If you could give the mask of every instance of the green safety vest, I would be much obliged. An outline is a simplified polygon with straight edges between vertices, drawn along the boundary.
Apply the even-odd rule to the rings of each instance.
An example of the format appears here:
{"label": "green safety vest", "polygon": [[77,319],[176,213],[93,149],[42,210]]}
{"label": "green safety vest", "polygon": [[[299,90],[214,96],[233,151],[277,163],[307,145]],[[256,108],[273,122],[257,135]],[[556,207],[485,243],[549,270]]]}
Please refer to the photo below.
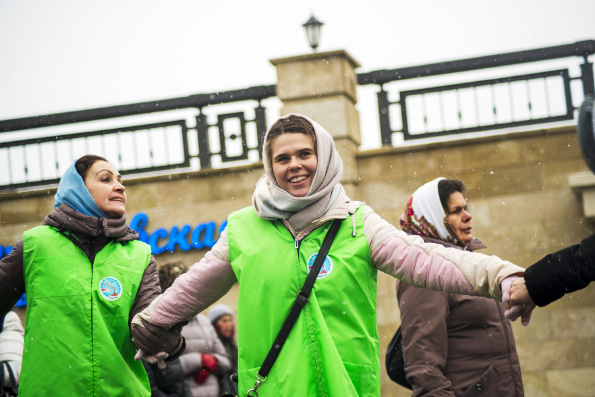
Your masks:
{"label": "green safety vest", "polygon": [[129,326],[129,315],[145,270],[150,261],[150,246],[139,241],[130,241],[124,244],[112,241],[97,254],[93,266],[81,249],[54,228],[47,226],[40,226],[24,232],[24,251],[23,258],[27,305],[24,351],[18,396],[151,396],[148,378],[141,362],[134,360],[136,350],[131,340]]}
{"label": "green safety vest", "polygon": [[[258,389],[259,396],[322,396],[339,397],[380,395],[379,346],[376,317],[377,271],[371,264],[369,248],[363,229],[363,206],[354,213],[357,234],[353,236],[351,216],[343,221],[319,276],[314,285],[310,299],[302,311],[266,380]],[[242,396],[254,385],[256,375],[307,276],[307,267],[312,265],[330,225],[330,221],[310,233],[298,245],[291,234],[281,222],[266,220],[257,216],[252,208],[248,207],[230,215],[227,227],[229,240],[230,262],[239,282],[238,319],[239,383]]]}

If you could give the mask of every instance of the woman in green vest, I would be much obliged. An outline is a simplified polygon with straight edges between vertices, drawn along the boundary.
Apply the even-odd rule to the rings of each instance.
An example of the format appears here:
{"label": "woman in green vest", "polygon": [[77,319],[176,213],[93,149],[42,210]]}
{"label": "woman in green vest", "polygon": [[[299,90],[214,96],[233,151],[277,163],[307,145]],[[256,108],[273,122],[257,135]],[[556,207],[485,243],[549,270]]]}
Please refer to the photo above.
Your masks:
{"label": "woman in green vest", "polygon": [[[137,233],[126,225],[125,208],[127,198],[121,176],[112,164],[100,156],[87,155],[74,162],[65,172],[55,196],[55,211],[47,216],[43,225],[26,231],[8,256],[0,261],[0,318],[8,311],[25,291],[27,303],[24,352],[19,389],[19,396],[150,396],[149,382],[142,364],[134,359],[136,351],[130,337],[129,323],[134,315],[146,307],[160,292],[156,263],[148,245],[139,241]],[[174,340],[178,343],[179,337],[173,333]]]}
{"label": "woman in green vest", "polygon": [[265,136],[263,155],[265,174],[257,183],[251,206],[231,214],[226,228],[211,251],[133,320],[132,328],[133,340],[145,355],[160,353],[162,346],[155,334],[159,328],[171,327],[207,308],[225,294],[235,282],[239,282],[238,318],[239,380],[240,395],[245,396],[255,385],[257,374],[305,280],[333,219],[343,220],[316,280],[309,300],[300,314],[266,379],[260,381],[257,391],[259,396],[380,396],[379,346],[376,315],[377,272],[382,271],[413,285],[450,292],[486,296],[502,300],[501,282],[521,275],[524,269],[493,256],[448,249],[438,245],[425,243],[417,236],[408,236],[382,219],[368,206],[347,197],[341,183],[342,163],[330,134],[307,116],[290,114],[276,121]]}

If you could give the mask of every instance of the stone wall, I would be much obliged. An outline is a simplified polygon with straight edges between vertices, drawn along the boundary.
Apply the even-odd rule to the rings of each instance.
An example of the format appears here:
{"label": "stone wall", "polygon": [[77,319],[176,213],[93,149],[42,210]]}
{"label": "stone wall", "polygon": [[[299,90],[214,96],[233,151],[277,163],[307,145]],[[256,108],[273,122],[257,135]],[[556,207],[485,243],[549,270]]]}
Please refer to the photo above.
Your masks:
{"label": "stone wall", "polygon": [[[595,231],[595,225],[584,218],[580,196],[572,192],[568,181],[570,175],[588,170],[580,154],[574,126],[555,129],[524,132],[444,143],[427,144],[402,148],[389,148],[356,153],[355,162],[357,199],[364,201],[389,222],[396,224],[410,194],[422,184],[439,176],[461,178],[467,183],[470,211],[473,215],[474,235],[482,239],[488,246],[484,253],[494,254],[526,267],[547,253],[578,242]],[[526,328],[515,322],[514,327],[527,396],[582,396],[595,395],[595,287],[589,287],[535,312],[530,326]],[[128,197],[127,212],[130,218],[140,211],[150,216],[146,230],[150,232],[160,227],[170,230],[172,226],[192,225],[213,221],[219,226],[231,212],[251,204],[252,189],[263,171],[258,163],[250,166],[125,180]],[[41,189],[33,192],[0,194],[0,246],[12,245],[24,230],[39,224],[52,209],[54,189]],[[382,363],[386,347],[399,322],[395,293],[395,280],[381,273],[378,285],[378,318]],[[181,260],[189,264],[196,263],[207,250],[178,250],[157,255],[157,261]],[[407,391],[389,381],[382,369],[382,396],[408,396]],[[238,294],[236,286],[221,300],[235,308]]]}
{"label": "stone wall", "polygon": [[[405,148],[383,149],[358,154],[361,198],[389,222],[396,224],[410,194],[422,184],[439,176],[460,178],[467,183],[469,208],[473,218],[474,236],[483,240],[489,247],[481,252],[497,255],[525,267],[549,253],[578,242],[595,231],[595,224],[587,222],[583,215],[581,199],[569,186],[569,175],[588,170],[580,154],[575,128],[561,128],[545,131],[535,131]],[[529,327],[523,327],[516,321],[513,325],[521,365],[526,396],[580,396],[595,395],[595,287],[591,286],[535,312]],[[379,275],[378,320],[381,339],[381,359],[399,320],[399,315],[395,305],[395,281],[388,276]],[[382,385],[383,395],[408,396],[406,390],[393,383],[383,374]]]}

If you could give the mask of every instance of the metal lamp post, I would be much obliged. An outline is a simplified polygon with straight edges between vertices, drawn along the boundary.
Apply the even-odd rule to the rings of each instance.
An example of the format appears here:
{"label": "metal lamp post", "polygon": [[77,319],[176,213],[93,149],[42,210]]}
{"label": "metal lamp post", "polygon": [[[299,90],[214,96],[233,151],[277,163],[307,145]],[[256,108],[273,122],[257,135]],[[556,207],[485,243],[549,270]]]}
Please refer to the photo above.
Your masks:
{"label": "metal lamp post", "polygon": [[322,27],[323,23],[315,18],[313,14],[308,21],[302,25],[305,28],[307,37],[310,45],[315,53],[319,44],[321,25]]}

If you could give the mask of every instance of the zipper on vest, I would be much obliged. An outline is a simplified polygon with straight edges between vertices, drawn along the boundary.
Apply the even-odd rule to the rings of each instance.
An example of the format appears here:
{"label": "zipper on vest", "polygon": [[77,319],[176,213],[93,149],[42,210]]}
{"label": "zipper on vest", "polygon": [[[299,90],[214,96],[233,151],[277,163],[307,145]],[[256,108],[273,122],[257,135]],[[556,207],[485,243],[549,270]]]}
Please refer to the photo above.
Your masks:
{"label": "zipper on vest", "polygon": [[295,243],[295,247],[299,254],[299,249],[301,244],[301,240],[300,240],[296,238],[294,239]]}
{"label": "zipper on vest", "polygon": [[91,266],[93,269],[94,261],[96,256],[95,247],[95,237],[91,237],[90,240],[89,245],[90,243],[89,252],[90,256],[88,258],[90,261]]}
{"label": "zipper on vest", "polygon": [[[95,343],[94,339],[94,327],[93,304],[93,294],[91,294],[91,341],[92,363],[95,359],[94,344]],[[90,249],[91,257],[90,259],[91,263],[91,269],[93,269],[96,256],[98,252],[96,252],[96,237],[92,236],[90,241],[91,245]],[[103,218],[100,216],[97,220],[97,237],[105,235],[102,222]],[[98,376],[95,365],[93,365],[92,383],[93,397],[95,394],[95,388],[97,376]],[[92,274],[92,283],[98,282],[93,277],[93,270],[91,270]]]}
{"label": "zipper on vest", "polygon": [[101,217],[99,218],[97,218],[98,224],[98,231],[97,235],[100,236],[105,234],[104,231],[102,222],[103,218]]}
{"label": "zipper on vest", "polygon": [[[93,301],[93,294],[91,294],[91,308],[90,312],[91,328],[91,382],[92,395],[95,396],[96,371],[96,366],[94,362],[95,361],[94,346],[94,330]],[[93,290],[93,274],[91,277],[91,290]]]}
{"label": "zipper on vest", "polygon": [[[92,268],[97,254],[96,249],[96,241],[95,236],[92,236],[90,240],[90,252],[91,256],[89,257],[91,264]],[[101,218],[97,218],[97,236],[101,236],[105,234],[102,222],[103,218],[99,217]]]}

